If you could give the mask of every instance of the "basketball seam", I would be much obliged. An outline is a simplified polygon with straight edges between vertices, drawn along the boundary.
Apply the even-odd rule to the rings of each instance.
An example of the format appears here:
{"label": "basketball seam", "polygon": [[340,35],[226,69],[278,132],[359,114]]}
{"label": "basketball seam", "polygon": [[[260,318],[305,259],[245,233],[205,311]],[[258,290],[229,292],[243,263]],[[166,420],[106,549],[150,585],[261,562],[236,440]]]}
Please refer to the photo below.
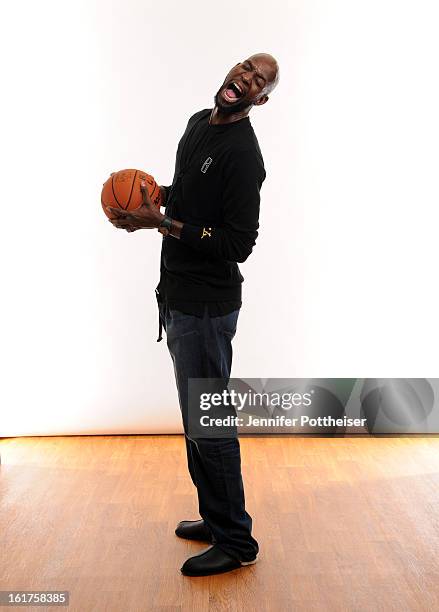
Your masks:
{"label": "basketball seam", "polygon": [[123,209],[123,207],[119,202],[116,196],[114,189],[114,182],[113,184],[114,178],[114,174],[111,178],[111,183],[112,187],[113,195],[119,207]]}
{"label": "basketball seam", "polygon": [[129,206],[133,191],[136,178],[137,174],[138,171],[136,169],[134,177],[132,184],[132,186],[129,199],[128,200],[125,210],[127,210]]}

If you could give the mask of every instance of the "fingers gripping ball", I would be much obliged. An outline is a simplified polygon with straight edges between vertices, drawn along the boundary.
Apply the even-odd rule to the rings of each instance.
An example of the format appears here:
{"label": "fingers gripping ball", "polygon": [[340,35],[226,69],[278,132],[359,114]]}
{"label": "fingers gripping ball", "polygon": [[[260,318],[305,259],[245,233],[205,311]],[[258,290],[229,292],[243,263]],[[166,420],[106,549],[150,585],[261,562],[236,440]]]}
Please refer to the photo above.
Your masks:
{"label": "fingers gripping ball", "polygon": [[125,169],[112,174],[104,184],[101,194],[101,205],[107,217],[113,219],[114,217],[111,212],[107,211],[105,207],[108,206],[125,210],[133,210],[141,206],[143,199],[141,188],[141,183],[144,181],[147,187],[149,195],[153,205],[159,208],[162,204],[162,194],[159,186],[152,176],[140,170],[130,169]]}

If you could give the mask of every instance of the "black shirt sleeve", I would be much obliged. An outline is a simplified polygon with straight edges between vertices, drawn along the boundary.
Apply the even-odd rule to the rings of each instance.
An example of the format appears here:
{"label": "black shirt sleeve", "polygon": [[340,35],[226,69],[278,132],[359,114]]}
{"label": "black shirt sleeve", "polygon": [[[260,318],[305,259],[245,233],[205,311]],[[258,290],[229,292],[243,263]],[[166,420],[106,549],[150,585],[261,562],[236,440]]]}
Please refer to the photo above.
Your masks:
{"label": "black shirt sleeve", "polygon": [[236,151],[225,164],[223,177],[224,187],[222,197],[222,222],[221,227],[200,227],[184,223],[179,240],[209,255],[231,262],[244,262],[250,254],[258,236],[260,200],[260,190],[266,175],[262,159],[255,150]]}
{"label": "black shirt sleeve", "polygon": [[172,186],[166,186],[162,185],[161,187],[164,189],[165,193],[165,200],[162,204],[162,206],[166,206],[166,202],[168,201],[170,190]]}

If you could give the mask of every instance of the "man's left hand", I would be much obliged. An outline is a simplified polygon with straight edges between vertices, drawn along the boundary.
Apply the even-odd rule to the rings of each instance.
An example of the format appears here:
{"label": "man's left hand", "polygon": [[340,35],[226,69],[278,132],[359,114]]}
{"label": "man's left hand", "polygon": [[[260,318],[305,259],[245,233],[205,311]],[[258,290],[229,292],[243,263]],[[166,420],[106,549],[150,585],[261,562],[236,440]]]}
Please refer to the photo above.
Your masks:
{"label": "man's left hand", "polygon": [[147,229],[158,228],[165,216],[161,213],[159,209],[152,204],[147,188],[146,183],[142,181],[141,188],[143,201],[141,205],[136,209],[129,211],[118,208],[110,207],[106,207],[116,218],[110,220],[114,226],[128,231],[132,231],[143,228]]}

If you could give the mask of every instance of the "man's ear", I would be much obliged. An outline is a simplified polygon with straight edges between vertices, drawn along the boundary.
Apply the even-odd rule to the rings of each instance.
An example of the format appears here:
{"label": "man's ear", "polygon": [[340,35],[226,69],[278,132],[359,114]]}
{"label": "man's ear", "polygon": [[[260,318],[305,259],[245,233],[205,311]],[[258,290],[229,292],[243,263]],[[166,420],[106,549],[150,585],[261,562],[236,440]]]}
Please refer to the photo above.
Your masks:
{"label": "man's ear", "polygon": [[255,100],[254,105],[262,105],[266,103],[268,101],[269,97],[266,95],[264,95],[256,101]]}

